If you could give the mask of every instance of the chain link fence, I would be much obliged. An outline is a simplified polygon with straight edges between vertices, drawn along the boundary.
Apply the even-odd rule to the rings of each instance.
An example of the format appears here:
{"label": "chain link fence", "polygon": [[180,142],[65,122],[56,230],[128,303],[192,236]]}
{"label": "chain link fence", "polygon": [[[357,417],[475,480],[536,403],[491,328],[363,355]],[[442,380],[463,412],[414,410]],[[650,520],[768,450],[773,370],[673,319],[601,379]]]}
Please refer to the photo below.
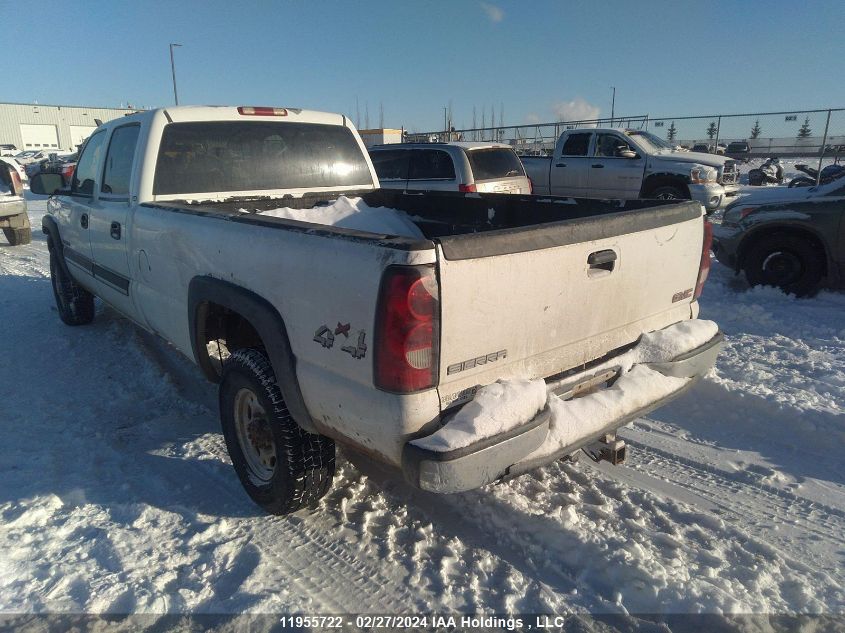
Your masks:
{"label": "chain link fence", "polygon": [[510,144],[522,155],[539,155],[551,153],[561,132],[570,129],[604,127],[629,128],[649,131],[676,146],[692,150],[731,155],[737,158],[764,158],[831,157],[845,160],[845,108],[832,109],[742,114],[654,118],[644,115],[537,124],[481,128],[408,134],[405,139],[414,142],[478,141],[492,141]]}

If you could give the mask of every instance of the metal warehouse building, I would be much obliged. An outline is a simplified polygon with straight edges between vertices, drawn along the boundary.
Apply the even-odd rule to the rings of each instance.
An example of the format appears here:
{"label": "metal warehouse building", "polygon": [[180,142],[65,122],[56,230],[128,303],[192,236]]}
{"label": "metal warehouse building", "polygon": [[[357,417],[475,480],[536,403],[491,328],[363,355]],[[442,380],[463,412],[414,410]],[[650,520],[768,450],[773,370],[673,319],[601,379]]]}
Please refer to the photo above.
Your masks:
{"label": "metal warehouse building", "polygon": [[0,103],[0,144],[13,144],[18,150],[51,149],[60,152],[75,151],[77,146],[97,127],[95,118],[105,122],[138,111],[132,109],[9,103]]}

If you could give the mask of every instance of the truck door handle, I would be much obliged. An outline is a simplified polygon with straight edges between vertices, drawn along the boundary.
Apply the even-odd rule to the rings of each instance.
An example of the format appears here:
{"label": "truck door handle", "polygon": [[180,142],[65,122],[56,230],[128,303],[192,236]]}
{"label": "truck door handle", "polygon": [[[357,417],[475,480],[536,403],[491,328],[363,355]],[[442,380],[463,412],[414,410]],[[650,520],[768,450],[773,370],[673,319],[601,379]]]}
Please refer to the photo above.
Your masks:
{"label": "truck door handle", "polygon": [[566,163],[557,163],[556,162],[555,167],[565,167],[567,166]]}
{"label": "truck door handle", "polygon": [[83,229],[87,229],[89,224],[89,221],[88,214],[82,214],[80,218],[80,224]]}
{"label": "truck door handle", "polygon": [[590,166],[593,168],[604,168],[604,165],[602,164],[594,164]]}
{"label": "truck door handle", "polygon": [[617,257],[617,253],[611,249],[605,249],[607,250],[598,251],[591,253],[588,257],[587,262],[591,270],[600,270],[613,271]]}
{"label": "truck door handle", "polygon": [[112,222],[110,228],[110,235],[113,239],[117,240],[121,240],[121,227],[120,223],[116,222]]}

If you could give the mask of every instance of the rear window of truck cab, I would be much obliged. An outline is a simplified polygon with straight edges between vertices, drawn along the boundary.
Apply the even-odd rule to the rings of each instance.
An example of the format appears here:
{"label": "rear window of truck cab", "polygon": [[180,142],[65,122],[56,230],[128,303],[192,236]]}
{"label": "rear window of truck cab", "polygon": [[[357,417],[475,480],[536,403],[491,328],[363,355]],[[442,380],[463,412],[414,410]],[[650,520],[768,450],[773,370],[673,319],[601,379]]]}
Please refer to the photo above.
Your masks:
{"label": "rear window of truck cab", "polygon": [[153,188],[153,195],[333,187],[340,186],[372,186],[372,178],[368,164],[351,130],[344,126],[304,123],[251,121],[176,122],[165,126],[160,145]]}

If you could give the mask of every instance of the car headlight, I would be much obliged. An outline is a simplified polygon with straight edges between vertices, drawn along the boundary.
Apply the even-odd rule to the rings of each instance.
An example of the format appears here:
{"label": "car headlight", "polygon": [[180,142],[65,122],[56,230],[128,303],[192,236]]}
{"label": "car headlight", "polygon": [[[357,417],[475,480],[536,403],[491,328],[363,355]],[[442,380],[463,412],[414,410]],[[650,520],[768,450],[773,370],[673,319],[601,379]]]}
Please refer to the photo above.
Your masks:
{"label": "car headlight", "polygon": [[712,167],[702,166],[696,166],[691,169],[690,174],[690,179],[693,184],[701,184],[714,183],[718,182],[718,170]]}
{"label": "car headlight", "polygon": [[736,226],[747,216],[759,208],[759,206],[745,205],[739,205],[730,207],[724,212],[722,224],[725,226]]}

